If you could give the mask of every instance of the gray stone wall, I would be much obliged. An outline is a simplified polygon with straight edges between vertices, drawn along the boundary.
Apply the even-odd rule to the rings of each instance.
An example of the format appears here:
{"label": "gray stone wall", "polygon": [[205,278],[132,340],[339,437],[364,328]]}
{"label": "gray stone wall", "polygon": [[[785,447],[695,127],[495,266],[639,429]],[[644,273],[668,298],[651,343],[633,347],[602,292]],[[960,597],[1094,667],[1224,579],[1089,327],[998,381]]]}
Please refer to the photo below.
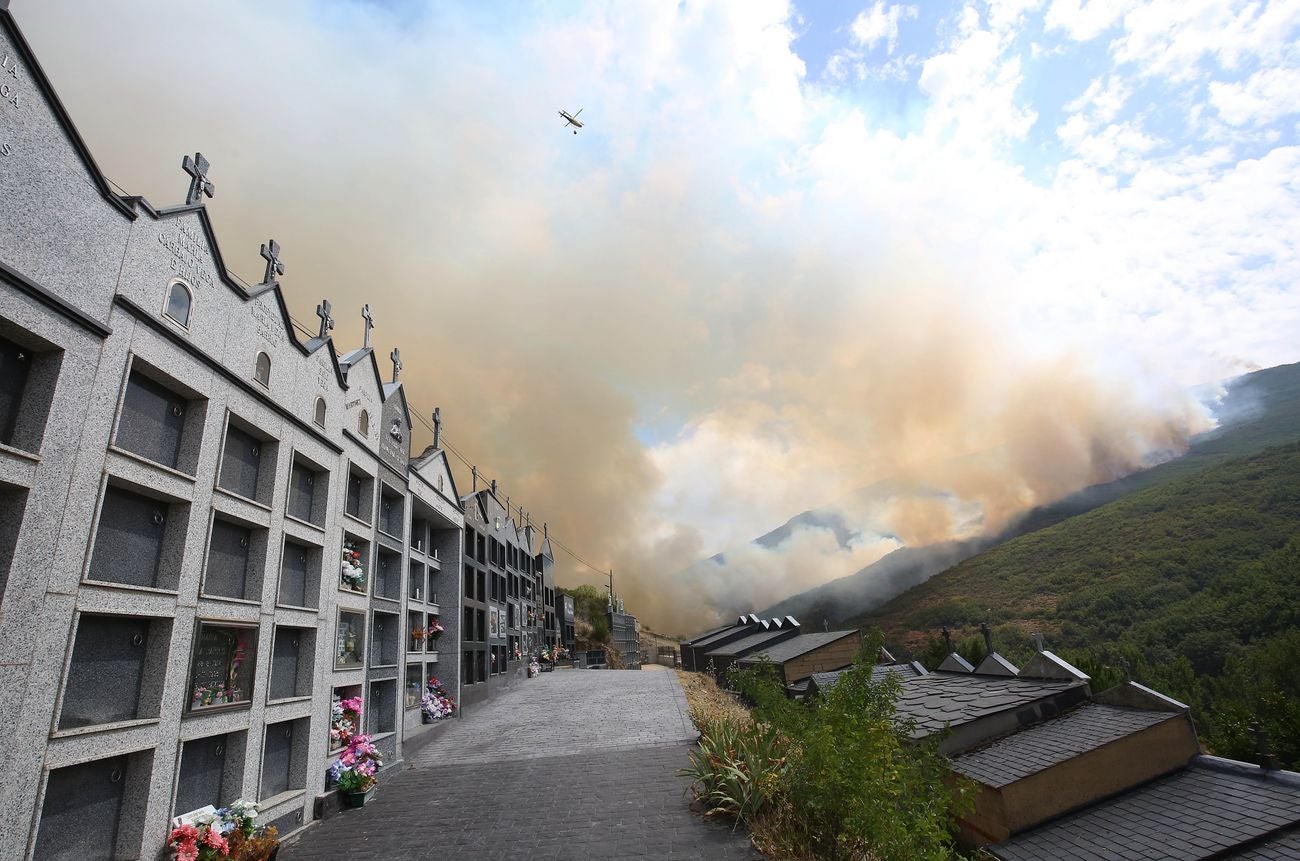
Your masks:
{"label": "gray stone wall", "polygon": [[[263,818],[288,830],[310,820],[325,790],[331,693],[343,687],[361,692],[371,719],[392,729],[380,741],[391,765],[401,758],[408,611],[441,612],[445,633],[436,665],[419,651],[421,670],[449,661],[442,679],[458,680],[462,515],[441,453],[419,466],[429,485],[418,492],[427,523],[420,552],[412,554],[408,535],[416,498],[407,481],[410,424],[400,387],[384,388],[372,352],[354,353],[345,379],[331,342],[296,335],[277,288],[248,288],[225,272],[208,211],[201,205],[157,209],[139,198],[115,198],[27,55],[8,12],[0,9],[0,57],[7,57],[0,123],[0,336],[33,356],[11,445],[0,445],[0,539],[13,551],[0,572],[0,718],[10,730],[9,779],[0,784],[0,860],[100,851],[110,838],[119,857],[155,857],[164,843],[170,818],[201,799],[216,804],[242,797],[260,800]],[[339,610],[354,610],[366,620],[366,660],[357,668],[336,668]],[[366,591],[342,588],[339,565],[345,535],[365,544]],[[442,607],[411,598],[408,572],[413,559],[433,574]],[[365,519],[344,514],[349,473],[368,476]],[[395,557],[395,590],[375,595],[375,565],[382,546]],[[401,509],[380,535],[377,507],[385,487]],[[375,613],[395,622],[396,642],[371,642]],[[188,313],[169,315],[169,298],[179,282],[189,300]],[[308,486],[315,501],[303,509],[289,503]],[[225,255],[253,257],[258,249],[226,249]],[[269,375],[257,376],[259,354],[269,361]],[[390,435],[394,419],[402,421],[402,440]],[[177,200],[188,181],[178,170]]]}

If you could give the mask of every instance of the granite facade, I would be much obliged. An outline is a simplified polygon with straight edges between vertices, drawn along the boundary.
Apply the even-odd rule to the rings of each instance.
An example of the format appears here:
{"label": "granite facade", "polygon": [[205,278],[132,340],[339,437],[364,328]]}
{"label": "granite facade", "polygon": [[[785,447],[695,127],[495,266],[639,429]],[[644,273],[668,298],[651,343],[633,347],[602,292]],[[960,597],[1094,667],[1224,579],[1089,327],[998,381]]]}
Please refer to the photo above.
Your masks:
{"label": "granite facade", "polygon": [[[326,778],[332,698],[362,695],[365,723],[392,768],[402,761],[404,739],[424,731],[418,697],[431,675],[462,699],[463,636],[477,636],[475,655],[494,645],[500,666],[481,681],[503,685],[519,666],[513,651],[541,641],[544,539],[489,491],[471,499],[476,525],[468,543],[464,507],[442,449],[410,456],[411,419],[396,351],[381,362],[370,347],[336,350],[325,305],[318,333],[300,331],[290,319],[278,283],[244,284],[227,271],[209,212],[202,202],[162,208],[110,188],[56,97],[8,10],[0,8],[0,53],[10,94],[0,108],[0,349],[6,383],[0,401],[0,718],[11,731],[9,777],[0,788],[0,861],[25,858],[156,857],[173,817],[209,803],[256,798],[264,820],[290,832],[331,807]],[[474,606],[497,611],[496,636],[464,629],[465,583],[472,582]],[[343,577],[344,548],[354,548],[361,579]],[[445,631],[436,641],[412,636],[437,621]]]}

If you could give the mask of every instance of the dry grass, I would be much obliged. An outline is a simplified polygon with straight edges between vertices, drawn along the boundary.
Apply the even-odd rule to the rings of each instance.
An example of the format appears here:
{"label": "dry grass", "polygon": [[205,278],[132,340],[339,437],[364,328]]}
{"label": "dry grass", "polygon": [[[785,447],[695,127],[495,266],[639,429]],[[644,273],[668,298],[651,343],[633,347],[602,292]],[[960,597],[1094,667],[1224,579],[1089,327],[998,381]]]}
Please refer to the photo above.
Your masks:
{"label": "dry grass", "polygon": [[697,728],[709,721],[721,719],[731,720],[741,725],[748,725],[752,720],[749,712],[735,696],[719,688],[712,677],[704,673],[682,671],[675,670],[687,699],[689,713]]}

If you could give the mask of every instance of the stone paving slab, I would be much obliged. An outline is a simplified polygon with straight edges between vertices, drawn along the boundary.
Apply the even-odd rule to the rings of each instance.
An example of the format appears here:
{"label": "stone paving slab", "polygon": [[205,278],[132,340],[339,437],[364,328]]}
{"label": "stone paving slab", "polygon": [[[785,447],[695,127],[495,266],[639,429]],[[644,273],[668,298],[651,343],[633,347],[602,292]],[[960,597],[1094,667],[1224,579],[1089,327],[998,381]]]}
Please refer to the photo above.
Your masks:
{"label": "stone paving slab", "polygon": [[373,800],[363,809],[344,812],[303,831],[280,851],[281,861],[321,858],[384,858],[513,859],[575,861],[632,858],[707,861],[714,859],[758,859],[743,831],[704,821],[687,809],[686,780],[676,774],[686,764],[696,732],[687,715],[684,696],[673,672],[658,668],[640,671],[556,671],[516,685],[452,723],[399,770],[386,772]]}

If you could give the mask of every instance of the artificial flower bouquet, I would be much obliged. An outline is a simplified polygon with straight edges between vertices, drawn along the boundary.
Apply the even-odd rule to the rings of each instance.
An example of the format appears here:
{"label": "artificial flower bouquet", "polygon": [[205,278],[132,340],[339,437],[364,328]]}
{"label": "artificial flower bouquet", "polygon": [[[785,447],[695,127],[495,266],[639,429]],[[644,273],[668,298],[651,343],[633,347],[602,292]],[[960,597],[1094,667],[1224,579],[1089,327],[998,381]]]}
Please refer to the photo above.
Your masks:
{"label": "artificial flower bouquet", "polygon": [[437,616],[432,616],[429,620],[429,624],[425,631],[430,644],[436,644],[446,629],[441,624]]}
{"label": "artificial flower bouquet", "polygon": [[357,734],[352,737],[337,761],[330,766],[329,778],[338,785],[340,791],[347,794],[367,792],[377,784],[376,772],[383,766],[380,753],[367,734]]}
{"label": "artificial flower bouquet", "polygon": [[192,821],[175,827],[169,835],[168,846],[174,850],[176,861],[213,861],[229,857],[235,861],[266,861],[278,845],[278,832],[274,826],[258,828],[256,824],[258,808],[256,803],[240,799],[227,807],[195,816]]}
{"label": "artificial flower bouquet", "polygon": [[331,709],[330,748],[335,749],[347,746],[355,735],[360,724],[362,705],[362,699],[358,697],[341,698],[336,696],[332,700]]}
{"label": "artificial flower bouquet", "polygon": [[421,706],[423,716],[426,722],[430,722],[452,716],[456,709],[456,703],[450,692],[444,688],[436,677],[429,677],[426,692],[422,698]]}
{"label": "artificial flower bouquet", "polygon": [[410,634],[413,645],[412,649],[418,649],[422,648],[428,634],[428,629],[418,626],[412,628]]}
{"label": "artificial flower bouquet", "polygon": [[361,554],[353,542],[345,542],[342,553],[341,564],[341,580],[343,585],[357,592],[365,592],[365,573],[361,559]]}

